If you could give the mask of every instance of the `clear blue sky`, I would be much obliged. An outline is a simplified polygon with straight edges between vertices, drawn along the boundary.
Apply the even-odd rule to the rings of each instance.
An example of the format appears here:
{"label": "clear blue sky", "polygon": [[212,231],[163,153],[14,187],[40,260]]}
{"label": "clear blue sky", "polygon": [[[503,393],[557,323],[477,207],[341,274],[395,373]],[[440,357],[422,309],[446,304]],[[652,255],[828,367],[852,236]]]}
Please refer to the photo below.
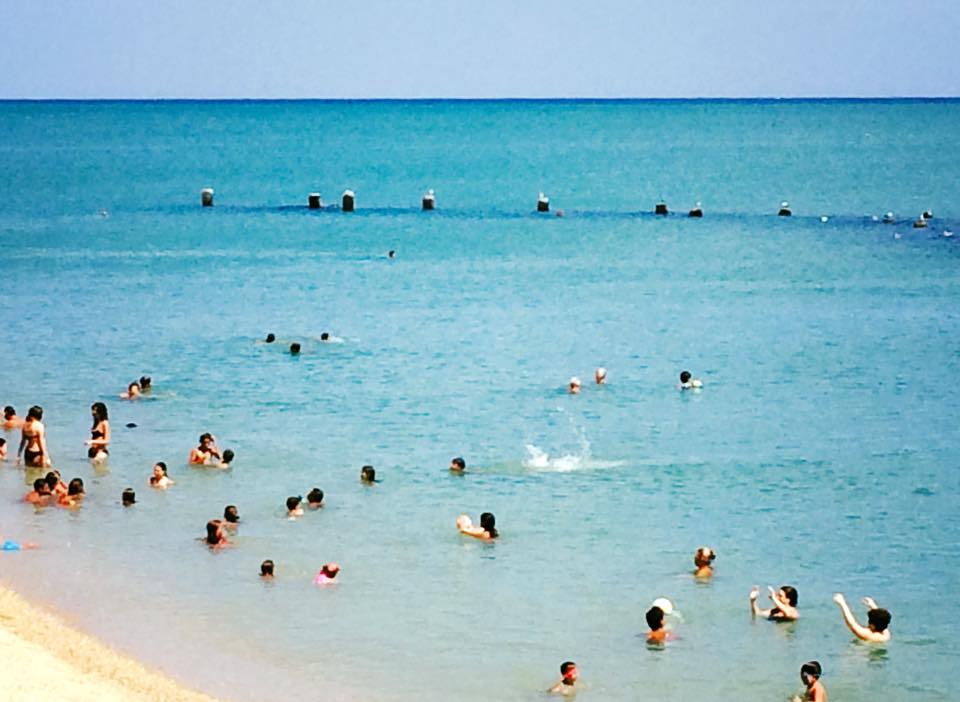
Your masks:
{"label": "clear blue sky", "polygon": [[450,97],[960,96],[960,0],[541,0],[419,0],[415,2],[290,0],[0,0],[0,98]]}

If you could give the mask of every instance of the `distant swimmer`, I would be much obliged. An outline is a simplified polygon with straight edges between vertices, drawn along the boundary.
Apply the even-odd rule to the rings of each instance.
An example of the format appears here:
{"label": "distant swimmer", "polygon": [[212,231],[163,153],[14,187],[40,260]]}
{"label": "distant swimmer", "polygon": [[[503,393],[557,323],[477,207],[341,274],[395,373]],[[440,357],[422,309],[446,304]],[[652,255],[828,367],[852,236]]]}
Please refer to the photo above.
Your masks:
{"label": "distant swimmer", "polygon": [[598,385],[602,385],[606,383],[607,371],[604,367],[600,367],[595,370],[595,383]]}
{"label": "distant swimmer", "polygon": [[340,571],[340,566],[336,563],[328,563],[323,565],[314,578],[314,585],[322,585],[333,584]]}
{"label": "distant swimmer", "polygon": [[276,337],[274,333],[268,333],[265,338],[264,342],[268,344],[273,343],[276,339]]}
{"label": "distant swimmer", "polygon": [[828,702],[827,691],[819,679],[822,674],[822,668],[819,662],[815,660],[802,664],[800,674],[801,680],[807,689],[802,696],[798,695],[792,698],[792,702]]}
{"label": "distant swimmer", "polygon": [[78,477],[73,479],[69,482],[66,494],[60,497],[57,504],[64,507],[72,507],[79,506],[85,496],[84,482]]}
{"label": "distant swimmer", "polygon": [[189,456],[188,463],[195,465],[201,465],[208,464],[214,459],[221,460],[221,452],[217,446],[215,437],[209,433],[205,433],[199,436],[198,446],[192,449]]}
{"label": "distant swimmer", "polygon": [[238,509],[235,505],[227,505],[224,510],[223,521],[225,522],[225,526],[237,525],[240,521]]}
{"label": "distant swimmer", "polygon": [[135,400],[141,397],[142,393],[142,389],[139,382],[134,381],[129,384],[126,392],[120,394],[120,398],[127,400]]}
{"label": "distant swimmer", "polygon": [[17,416],[15,408],[9,405],[4,407],[4,416],[3,429],[8,430],[19,428],[23,425],[24,421],[23,419]]}
{"label": "distant swimmer", "polygon": [[301,506],[302,496],[291,496],[286,499],[287,517],[292,520],[304,515],[304,511]]}
{"label": "distant swimmer", "polygon": [[575,376],[570,378],[568,385],[568,394],[579,394],[581,389],[581,380]]}
{"label": "distant swimmer", "polygon": [[222,457],[218,460],[214,459],[208,460],[207,464],[218,468],[225,469],[229,468],[235,458],[235,452],[231,449],[227,449],[223,451]]}
{"label": "distant swimmer", "polygon": [[122,492],[121,499],[122,505],[125,507],[133,506],[136,502],[136,498],[135,491],[131,488],[127,488]]}
{"label": "distant swimmer", "polygon": [[456,525],[459,531],[465,535],[482,540],[493,540],[499,538],[499,533],[495,526],[496,522],[495,517],[492,513],[486,512],[481,514],[479,526],[473,525],[471,518],[465,514],[461,515],[457,520]]}
{"label": "distant swimmer", "polygon": [[665,623],[665,617],[666,613],[662,607],[654,605],[645,614],[646,621],[650,630],[647,635],[647,642],[653,644],[663,644],[673,637],[672,633],[667,630]]}
{"label": "distant swimmer", "polygon": [[97,461],[105,459],[109,453],[108,447],[110,442],[110,428],[107,409],[104,403],[100,402],[95,402],[91,407],[91,412],[93,419],[93,424],[91,430],[91,439],[87,442],[88,448],[88,458]]}
{"label": "distant swimmer", "polygon": [[167,467],[165,463],[161,461],[156,463],[153,467],[152,474],[149,479],[149,483],[152,487],[164,489],[174,484],[174,481],[167,476]]}
{"label": "distant swimmer", "polygon": [[891,634],[888,628],[891,618],[890,611],[878,607],[875,601],[870,597],[864,597],[862,602],[868,609],[868,624],[865,628],[857,622],[842,593],[838,593],[833,596],[833,601],[839,606],[845,623],[852,633],[861,640],[872,643],[885,643],[890,641]]}
{"label": "distant swimmer", "polygon": [[680,380],[679,389],[683,390],[692,389],[701,389],[703,384],[701,380],[692,377],[691,373],[685,370],[680,373]]}
{"label": "distant swimmer", "polygon": [[329,342],[330,340],[330,334],[327,332],[322,332],[320,338],[321,342]]}
{"label": "distant swimmer", "polygon": [[21,439],[17,454],[17,464],[21,462],[21,457],[27,467],[41,467],[50,466],[52,461],[47,448],[45,428],[42,422],[43,410],[41,406],[32,406],[28,411],[26,419],[21,426]]}
{"label": "distant swimmer", "polygon": [[320,488],[313,488],[307,495],[307,504],[308,508],[315,510],[323,507],[324,493]]}
{"label": "distant swimmer", "polygon": [[142,393],[150,393],[152,390],[152,378],[149,376],[141,376],[139,380],[139,384],[141,388]]}
{"label": "distant swimmer", "polygon": [[23,498],[24,502],[38,506],[45,506],[49,504],[53,496],[50,487],[44,478],[37,478],[33,484],[33,490],[27,493]]}
{"label": "distant swimmer", "polygon": [[394,250],[390,250],[387,255],[389,259],[394,259],[396,255],[396,251]]}
{"label": "distant swimmer", "polygon": [[221,520],[215,519],[209,521],[206,526],[207,535],[204,540],[207,546],[212,549],[219,549],[227,546],[231,543],[224,534]]}
{"label": "distant swimmer", "polygon": [[768,609],[760,609],[757,604],[757,599],[759,595],[759,588],[755,587],[751,590],[749,597],[753,617],[760,616],[773,621],[792,621],[800,618],[797,610],[798,594],[794,587],[786,585],[781,587],[778,591],[774,591],[772,587],[768,586],[769,598],[775,605]]}
{"label": "distant swimmer", "polygon": [[0,437],[0,461],[5,461],[7,458],[7,443],[5,438]]}
{"label": "distant swimmer", "polygon": [[697,549],[694,557],[694,561],[696,568],[694,576],[699,579],[707,579],[713,576],[713,568],[712,564],[716,557],[716,552],[710,547],[703,546]]}
{"label": "distant swimmer", "polygon": [[380,481],[376,477],[376,473],[374,467],[370,465],[366,465],[362,467],[360,477],[362,483],[370,485]]}
{"label": "distant swimmer", "polygon": [[466,465],[464,459],[461,457],[456,457],[451,460],[449,470],[452,473],[461,474],[465,473]]}
{"label": "distant swimmer", "polygon": [[290,354],[294,356],[299,355],[301,351],[301,344],[297,342],[292,342],[289,349]]}
{"label": "distant swimmer", "polygon": [[264,579],[271,580],[274,578],[274,562],[269,559],[262,561],[260,568],[260,577]]}
{"label": "distant swimmer", "polygon": [[561,679],[546,691],[550,694],[556,694],[566,696],[571,696],[576,694],[576,685],[579,675],[575,662],[571,661],[567,661],[562,663],[560,667]]}

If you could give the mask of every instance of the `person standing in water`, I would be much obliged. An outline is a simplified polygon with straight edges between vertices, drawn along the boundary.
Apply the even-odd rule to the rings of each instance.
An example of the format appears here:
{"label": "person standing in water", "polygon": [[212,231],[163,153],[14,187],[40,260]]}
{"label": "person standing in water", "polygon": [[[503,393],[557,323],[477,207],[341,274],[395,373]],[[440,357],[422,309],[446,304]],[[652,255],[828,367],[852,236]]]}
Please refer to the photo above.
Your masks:
{"label": "person standing in water", "polygon": [[775,592],[772,587],[768,587],[770,599],[775,605],[768,609],[760,609],[757,604],[757,599],[759,595],[759,588],[755,587],[751,590],[749,598],[753,617],[760,616],[772,621],[792,621],[800,618],[796,607],[798,600],[797,590],[793,586],[785,585]]}
{"label": "person standing in water", "polygon": [[21,439],[17,454],[18,465],[21,458],[27,467],[43,467],[52,465],[46,441],[45,428],[42,422],[43,410],[41,406],[32,406],[29,410],[26,419],[21,428]]}
{"label": "person standing in water", "polygon": [[100,402],[95,402],[91,407],[91,413],[93,417],[93,425],[91,429],[91,438],[87,443],[89,447],[88,452],[88,457],[93,460],[97,461],[102,460],[109,454],[108,447],[110,440],[110,428],[108,418],[108,412],[104,403]]}
{"label": "person standing in water", "polygon": [[17,416],[15,408],[9,405],[4,407],[4,418],[3,429],[8,430],[19,428],[23,425],[24,421],[23,419]]}
{"label": "person standing in water", "polygon": [[561,679],[546,691],[550,694],[557,694],[565,696],[570,696],[576,694],[575,686],[579,676],[575,661],[566,661],[560,665]]}
{"label": "person standing in water", "polygon": [[872,643],[885,643],[890,641],[891,634],[888,628],[891,618],[890,611],[878,607],[875,601],[870,597],[864,597],[862,601],[868,609],[868,625],[865,627],[858,623],[846,601],[842,593],[836,593],[833,597],[833,601],[839,606],[845,623],[852,633],[861,640]]}

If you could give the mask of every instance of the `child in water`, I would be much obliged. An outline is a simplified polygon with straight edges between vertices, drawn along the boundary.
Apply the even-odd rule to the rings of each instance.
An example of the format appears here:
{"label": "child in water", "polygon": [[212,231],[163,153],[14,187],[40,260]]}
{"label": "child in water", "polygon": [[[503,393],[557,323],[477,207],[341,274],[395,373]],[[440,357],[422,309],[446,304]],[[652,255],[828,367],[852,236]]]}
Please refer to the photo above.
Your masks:
{"label": "child in water", "polygon": [[809,661],[801,666],[800,676],[803,683],[807,688],[803,696],[794,696],[793,702],[828,702],[828,697],[825,688],[819,679],[822,674],[822,669],[819,661]]}
{"label": "child in water", "polygon": [[566,661],[560,665],[561,679],[546,691],[550,694],[557,694],[565,696],[570,696],[576,693],[575,685],[578,678],[578,671],[576,667],[576,663],[572,661]]}
{"label": "child in water", "polygon": [[842,593],[836,593],[833,597],[833,601],[839,606],[845,623],[852,633],[861,640],[872,643],[885,643],[890,641],[891,635],[888,627],[892,616],[888,610],[877,607],[876,602],[870,597],[864,597],[862,601],[868,608],[868,624],[866,628],[857,622],[850,609]]}

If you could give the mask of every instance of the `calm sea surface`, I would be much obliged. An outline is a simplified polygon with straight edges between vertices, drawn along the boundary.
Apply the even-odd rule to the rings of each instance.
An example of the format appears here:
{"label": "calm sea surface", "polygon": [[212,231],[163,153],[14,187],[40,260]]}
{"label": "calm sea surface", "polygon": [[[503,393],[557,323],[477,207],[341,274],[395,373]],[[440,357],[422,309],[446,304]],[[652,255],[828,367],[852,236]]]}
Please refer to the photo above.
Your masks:
{"label": "calm sea surface", "polygon": [[[960,650],[956,623],[960,413],[960,239],[942,235],[960,228],[960,102],[814,102],[0,103],[0,404],[42,405],[55,466],[86,481],[89,497],[81,509],[39,511],[18,502],[29,478],[9,460],[0,466],[0,537],[40,542],[41,551],[0,555],[0,580],[130,653],[192,685],[232,700],[540,700],[564,659],[579,662],[587,700],[782,700],[799,690],[799,664],[820,659],[832,699],[953,700]],[[830,596],[838,590],[854,603],[869,594],[893,612],[893,643],[881,649],[853,643]],[[746,594],[753,585],[796,585],[802,619],[791,626],[751,621]],[[683,616],[666,651],[647,650],[643,613],[658,596],[669,596]],[[91,402],[107,402],[114,432],[109,463],[95,470],[86,458]],[[239,455],[229,472],[190,469],[185,457],[205,430]],[[211,554],[197,539],[230,502],[243,516],[234,548]],[[490,546],[458,536],[456,515],[494,511],[503,537]],[[294,522],[283,518],[283,500],[316,486],[327,492],[326,508]],[[719,551],[714,582],[699,586],[690,579],[692,552],[703,543]],[[357,213],[306,210],[309,191],[335,204],[346,187],[357,191]],[[127,382],[147,373],[154,378],[154,396],[132,404],[117,399]],[[166,461],[177,484],[165,493],[149,489],[146,478],[156,460]],[[331,559],[344,567],[336,587],[315,588],[311,575]],[[680,213],[702,200],[704,219],[650,214],[659,197]],[[686,367],[705,380],[699,394],[677,392],[677,374]],[[383,481],[367,489],[357,479],[362,464],[373,463]],[[533,213],[541,189],[566,217]],[[277,581],[265,585],[256,574],[265,557],[277,562]],[[418,201],[426,188],[436,189],[438,210],[421,214]],[[124,510],[118,496],[127,485],[137,489],[138,504]],[[926,231],[909,225],[927,207],[936,215]],[[451,477],[446,465],[463,455],[471,472]],[[199,207],[199,189],[216,188],[216,207]],[[563,392],[572,374],[585,379],[580,397]],[[610,371],[605,388],[588,382],[598,365]],[[775,217],[781,199],[791,201],[794,218]],[[871,220],[889,210],[899,218],[893,226]],[[304,344],[299,359],[284,352],[292,340]],[[19,435],[6,434],[12,459]],[[325,331],[343,343],[319,343]]]}

